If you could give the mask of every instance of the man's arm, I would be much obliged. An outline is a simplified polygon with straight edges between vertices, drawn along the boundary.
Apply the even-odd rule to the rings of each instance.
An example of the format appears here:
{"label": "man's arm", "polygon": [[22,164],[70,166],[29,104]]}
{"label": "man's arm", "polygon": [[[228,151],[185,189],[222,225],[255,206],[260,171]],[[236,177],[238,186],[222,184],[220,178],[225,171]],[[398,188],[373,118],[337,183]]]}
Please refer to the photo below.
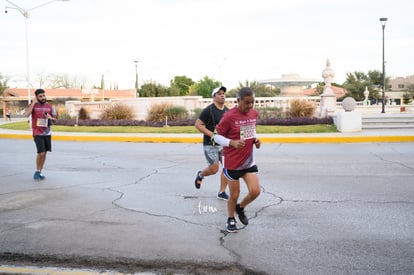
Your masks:
{"label": "man's arm", "polygon": [[31,104],[26,107],[28,108],[26,108],[24,116],[28,117],[29,116],[32,114],[34,106],[36,103],[37,102],[35,98],[34,100],[32,100]]}
{"label": "man's arm", "polygon": [[212,137],[214,133],[208,129],[207,128],[205,124],[202,120],[198,119],[197,119],[195,123],[195,128],[202,133],[207,136]]}
{"label": "man's arm", "polygon": [[52,122],[56,122],[57,121],[56,117],[52,116],[51,114],[47,113],[46,118],[52,121]]}
{"label": "man's arm", "polygon": [[219,144],[226,147],[229,147],[230,145],[231,140],[219,134],[215,134],[214,137],[214,141]]}
{"label": "man's arm", "polygon": [[219,144],[226,147],[243,148],[245,145],[245,141],[243,140],[232,140],[223,136],[219,134],[215,134],[214,137],[214,141]]}

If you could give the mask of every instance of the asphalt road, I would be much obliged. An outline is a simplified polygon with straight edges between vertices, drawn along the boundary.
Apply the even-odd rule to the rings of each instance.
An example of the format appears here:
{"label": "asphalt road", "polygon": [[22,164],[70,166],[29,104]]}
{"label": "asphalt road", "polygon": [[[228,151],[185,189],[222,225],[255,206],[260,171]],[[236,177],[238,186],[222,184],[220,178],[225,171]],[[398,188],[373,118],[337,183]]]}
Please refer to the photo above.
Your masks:
{"label": "asphalt road", "polygon": [[[246,210],[251,224],[235,234],[225,234],[226,202],[216,199],[219,175],[207,177],[200,190],[195,189],[193,182],[196,170],[205,166],[201,144],[187,143],[147,143],[54,141],[52,153],[48,154],[44,172],[47,179],[40,183],[32,181],[35,159],[35,148],[32,140],[0,138],[0,265],[25,265],[92,268],[97,270],[112,269],[121,272],[149,272],[167,274],[414,274],[414,143],[279,143],[265,144],[256,153],[263,193]],[[242,196],[247,192],[242,183]]]}

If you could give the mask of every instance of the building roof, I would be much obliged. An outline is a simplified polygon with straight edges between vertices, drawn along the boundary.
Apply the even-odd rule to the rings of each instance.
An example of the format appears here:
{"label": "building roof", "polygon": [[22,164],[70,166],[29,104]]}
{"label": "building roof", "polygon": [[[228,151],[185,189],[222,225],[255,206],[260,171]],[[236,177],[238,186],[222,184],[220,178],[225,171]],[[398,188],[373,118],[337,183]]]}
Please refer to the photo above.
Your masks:
{"label": "building roof", "polygon": [[259,83],[272,85],[277,87],[296,86],[307,86],[324,81],[322,79],[312,78],[303,78],[301,77],[297,74],[282,74],[282,78],[274,79],[260,80]]}
{"label": "building roof", "polygon": [[[334,86],[332,86],[330,87],[332,91],[336,96],[336,98],[338,98],[343,97],[346,93],[347,92],[346,89],[340,87]],[[311,88],[307,89],[304,89],[303,91],[304,95],[311,96],[315,96],[317,91],[316,88]]]}
{"label": "building roof", "polygon": [[[136,98],[136,93],[135,89],[123,90],[113,90],[91,89],[45,89],[47,98],[51,99],[56,98],[65,98],[86,99],[94,98],[97,99],[101,98],[104,99],[132,98]],[[3,99],[8,99],[12,98],[15,100],[28,100],[28,89],[24,88],[7,88],[3,93]],[[34,97],[34,91],[37,89],[30,89],[30,98]]]}

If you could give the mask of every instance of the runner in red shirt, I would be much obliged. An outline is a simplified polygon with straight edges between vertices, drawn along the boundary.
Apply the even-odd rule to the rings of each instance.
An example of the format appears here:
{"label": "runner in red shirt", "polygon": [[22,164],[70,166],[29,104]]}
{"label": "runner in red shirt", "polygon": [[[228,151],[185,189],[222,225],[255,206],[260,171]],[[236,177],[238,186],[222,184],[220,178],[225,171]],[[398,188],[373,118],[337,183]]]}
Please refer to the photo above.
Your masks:
{"label": "runner in red shirt", "polygon": [[32,124],[32,129],[34,141],[36,145],[37,150],[36,165],[36,170],[34,176],[33,175],[34,180],[44,180],[45,176],[41,173],[46,159],[46,155],[47,151],[51,152],[52,147],[51,140],[51,122],[56,120],[56,113],[55,109],[46,101],[46,97],[44,89],[37,89],[35,92],[35,97],[31,104],[27,107],[26,111],[25,116],[31,116]]}
{"label": "runner in red shirt", "polygon": [[[254,92],[251,88],[245,87],[240,89],[237,95],[237,99],[238,105],[225,113],[216,128],[217,133],[214,138],[216,142],[224,146],[223,151],[223,170],[228,182],[230,193],[230,197],[228,201],[228,209],[227,232],[235,232],[238,230],[233,213],[237,212],[240,222],[245,225],[248,225],[248,220],[244,212],[244,208],[255,199],[259,196],[261,190],[259,182],[257,164],[256,166],[253,150],[254,145],[258,150],[262,144],[256,135],[256,125],[258,113],[254,108]],[[248,193],[238,205],[237,203],[240,192],[240,178],[243,178],[248,188]]]}

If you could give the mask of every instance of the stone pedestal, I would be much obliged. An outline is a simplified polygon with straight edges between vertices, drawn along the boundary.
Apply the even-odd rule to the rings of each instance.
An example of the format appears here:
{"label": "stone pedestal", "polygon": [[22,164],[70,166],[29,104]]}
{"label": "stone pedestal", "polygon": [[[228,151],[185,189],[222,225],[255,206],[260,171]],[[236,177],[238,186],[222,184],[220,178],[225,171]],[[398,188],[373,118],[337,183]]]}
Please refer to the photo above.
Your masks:
{"label": "stone pedestal", "polygon": [[356,112],[338,112],[334,118],[334,123],[339,131],[342,132],[360,132],[362,129],[362,121],[361,114]]}
{"label": "stone pedestal", "polygon": [[324,78],[325,85],[323,93],[321,96],[320,107],[320,114],[319,112],[320,117],[334,116],[336,112],[336,96],[333,92],[331,88],[331,85],[332,79],[335,75],[334,70],[330,68],[330,63],[329,58],[326,62],[326,67],[323,71],[322,73],[322,77]]}
{"label": "stone pedestal", "polygon": [[[330,87],[327,87],[325,90],[324,94],[321,95],[320,108],[320,117],[334,116],[336,111],[336,97],[333,93],[329,93],[329,91],[331,91]],[[327,93],[325,92],[328,91]]]}

